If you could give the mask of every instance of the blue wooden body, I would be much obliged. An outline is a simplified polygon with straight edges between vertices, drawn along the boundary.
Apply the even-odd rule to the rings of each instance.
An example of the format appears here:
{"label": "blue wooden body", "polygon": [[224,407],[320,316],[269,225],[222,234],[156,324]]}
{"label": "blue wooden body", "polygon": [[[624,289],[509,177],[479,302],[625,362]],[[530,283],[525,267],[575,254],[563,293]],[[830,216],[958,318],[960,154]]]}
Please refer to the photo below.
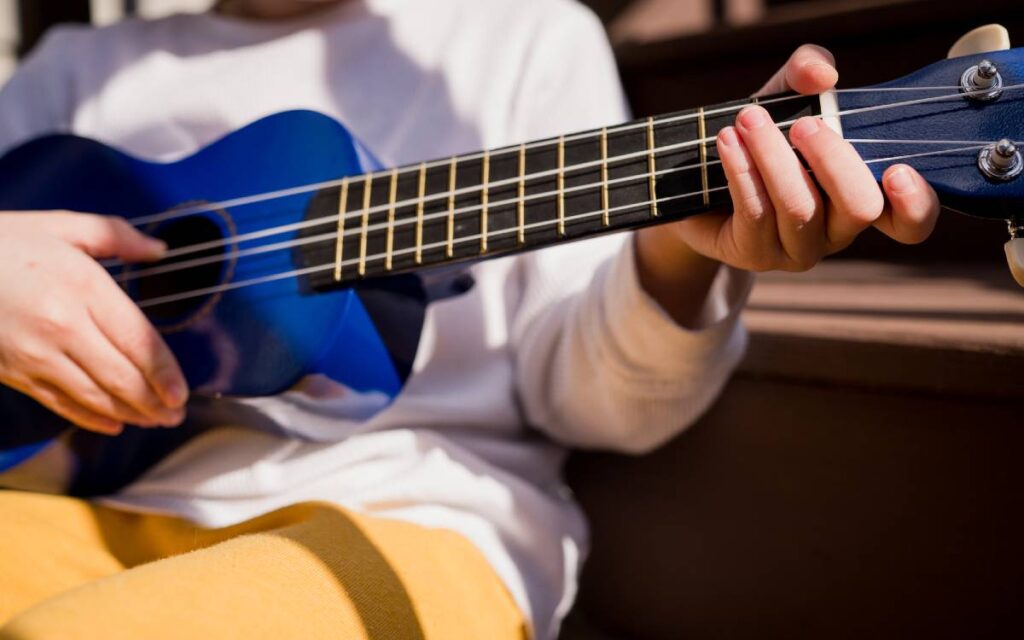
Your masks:
{"label": "blue wooden body", "polygon": [[[379,168],[340,123],[308,110],[281,113],[248,126],[176,163],[155,163],[137,159],[93,141],[64,134],[34,140],[0,159],[0,210],[66,210],[112,214],[131,219],[201,202],[218,202],[242,196],[331,180]],[[406,341],[400,354],[378,332],[373,318],[356,290],[346,289],[314,294],[303,289],[300,279],[286,278],[256,286],[240,287],[209,298],[201,311],[155,322],[180,363],[191,387],[200,395],[265,395],[283,391],[305,375],[322,374],[349,389],[360,412],[384,407],[400,390],[415,350],[415,341]],[[40,438],[66,426],[57,416],[42,418],[29,399],[4,388],[3,419],[6,424],[0,430],[0,471],[33,453],[41,444]],[[314,192],[309,192],[202,214],[227,237],[301,221]],[[297,267],[291,250],[278,250],[221,263],[224,279],[238,281],[292,271]],[[237,248],[247,249],[296,238],[295,231],[245,242]],[[422,315],[409,312],[405,303],[401,322],[420,323]],[[161,222],[146,229],[159,236]],[[375,313],[388,313],[378,305]]]}

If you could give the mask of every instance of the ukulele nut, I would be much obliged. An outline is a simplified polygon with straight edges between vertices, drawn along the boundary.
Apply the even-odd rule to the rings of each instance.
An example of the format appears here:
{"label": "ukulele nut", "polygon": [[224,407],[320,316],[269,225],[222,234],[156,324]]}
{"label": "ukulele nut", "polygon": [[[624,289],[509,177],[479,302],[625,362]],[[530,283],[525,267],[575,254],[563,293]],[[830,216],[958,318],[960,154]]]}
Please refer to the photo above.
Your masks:
{"label": "ukulele nut", "polygon": [[995,64],[988,60],[982,60],[979,64],[969,67],[962,75],[960,81],[960,91],[965,94],[965,98],[976,101],[985,102],[991,101],[1000,97],[1003,91],[1003,80]]}
{"label": "ukulele nut", "polygon": [[1018,148],[1014,142],[1005,138],[982,149],[978,157],[978,167],[985,176],[995,181],[1010,181],[1019,176],[1024,168],[1024,161]]}

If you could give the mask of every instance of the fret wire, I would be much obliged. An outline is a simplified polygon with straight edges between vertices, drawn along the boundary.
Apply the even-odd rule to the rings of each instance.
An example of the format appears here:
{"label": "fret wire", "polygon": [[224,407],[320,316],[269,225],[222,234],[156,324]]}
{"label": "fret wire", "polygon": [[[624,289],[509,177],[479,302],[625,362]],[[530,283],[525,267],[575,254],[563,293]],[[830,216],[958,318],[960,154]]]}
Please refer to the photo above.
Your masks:
{"label": "fret wire", "polygon": [[520,144],[518,160],[518,170],[519,176],[517,192],[517,242],[520,246],[525,244],[525,184],[526,156],[526,148],[525,143]]}
{"label": "fret wire", "polygon": [[[219,285],[137,301],[138,306],[144,308],[215,293],[232,290],[299,276],[309,275],[322,272],[331,268],[332,264],[328,263],[324,265],[315,265],[285,272],[266,275],[242,281],[234,281],[230,283]],[[613,212],[646,206],[648,202],[636,202],[611,208]],[[600,210],[571,215],[570,220],[585,220],[600,214]],[[701,193],[696,192],[664,197],[662,201],[672,201],[695,196]],[[528,224],[528,229],[539,228],[551,223],[550,219]],[[499,235],[510,232],[512,229],[499,229],[494,235]],[[396,254],[406,254],[414,249],[399,249]],[[711,191],[719,191],[726,190],[728,186],[714,187]],[[426,246],[432,248],[441,246],[444,242],[439,242]],[[460,240],[469,242],[476,238],[471,236]]]}
{"label": "fret wire", "polygon": [[[334,241],[338,236],[335,230],[313,236],[307,236],[298,240],[289,240],[263,245],[249,249],[239,250],[230,254],[236,258],[318,242]],[[133,280],[138,278],[224,260],[222,255],[200,258],[161,267],[153,267],[131,272],[132,278],[117,277],[118,281]],[[638,174],[609,179],[609,187],[613,184],[626,184],[633,181],[647,179],[646,173]],[[658,177],[699,168],[699,163],[684,166],[661,169],[657,172]],[[566,188],[565,193],[597,189],[600,183],[596,182]],[[527,201],[553,197],[558,193],[553,190],[526,196]],[[438,220],[447,216],[446,211],[424,215],[423,222]],[[386,229],[386,223],[378,222],[370,225],[367,231],[374,232]],[[517,201],[514,197],[494,203],[496,205],[513,205]],[[396,227],[416,222],[416,219],[396,221]],[[476,206],[456,209],[456,213],[475,210]],[[357,234],[359,229],[344,230],[345,236]],[[403,251],[396,250],[396,254],[410,253],[415,249],[411,248]],[[502,231],[498,230],[491,233],[492,236],[499,235]],[[597,210],[594,215],[600,215],[603,211]],[[649,202],[645,201],[640,205],[647,206]],[[712,193],[718,189],[711,188]],[[446,244],[442,241],[439,246]],[[711,163],[721,162],[716,160]]]}
{"label": "fret wire", "polygon": [[489,193],[488,188],[490,168],[490,156],[489,152],[485,151],[482,162],[481,176],[482,180],[481,205],[480,218],[480,253],[483,254],[487,252],[488,248],[487,237],[488,239],[488,199]]}
{"label": "fret wire", "polygon": [[360,253],[358,269],[358,273],[360,277],[365,276],[366,266],[366,258],[369,220],[369,214],[372,186],[372,178],[371,174],[367,174],[364,181],[363,206],[361,231],[360,240]]}
{"label": "fret wire", "polygon": [[422,264],[423,231],[424,209],[424,201],[426,178],[426,172],[427,166],[425,162],[421,162],[419,168],[417,207],[417,214],[415,236],[415,249],[414,260],[416,264]]}
{"label": "fret wire", "polygon": [[565,235],[564,187],[564,135],[559,136],[557,147],[557,159],[558,167],[556,176],[557,188],[557,214],[558,218],[557,229],[557,233],[560,237]]}
{"label": "fret wire", "polygon": [[454,255],[455,202],[456,202],[455,192],[457,173],[457,157],[453,156],[450,161],[449,168],[448,185],[449,189],[448,203],[446,249],[446,256],[451,259]]}
{"label": "fret wire", "polygon": [[392,268],[392,258],[394,231],[396,208],[398,174],[397,169],[393,169],[390,181],[389,206],[387,224],[386,249],[385,269],[389,272]]}
{"label": "fret wire", "polygon": [[649,117],[647,121],[648,168],[649,178],[649,184],[650,212],[652,217],[657,217],[659,214],[657,208],[656,180],[655,145],[654,122],[653,117]]}
{"label": "fret wire", "polygon": [[701,176],[701,180],[703,192],[703,203],[706,208],[709,204],[710,198],[708,188],[708,178],[707,151],[706,136],[706,125],[703,107],[698,107],[698,136],[700,140],[699,153]]}
{"label": "fret wire", "polygon": [[335,250],[335,261],[334,280],[338,283],[342,278],[343,247],[345,231],[345,219],[347,211],[347,205],[349,180],[346,176],[341,182],[338,207],[337,240]]}
{"label": "fret wire", "polygon": [[600,143],[601,159],[600,168],[601,190],[602,225],[606,227],[610,225],[609,212],[608,171],[607,156],[608,152],[607,143],[607,127],[602,127],[600,135]]}

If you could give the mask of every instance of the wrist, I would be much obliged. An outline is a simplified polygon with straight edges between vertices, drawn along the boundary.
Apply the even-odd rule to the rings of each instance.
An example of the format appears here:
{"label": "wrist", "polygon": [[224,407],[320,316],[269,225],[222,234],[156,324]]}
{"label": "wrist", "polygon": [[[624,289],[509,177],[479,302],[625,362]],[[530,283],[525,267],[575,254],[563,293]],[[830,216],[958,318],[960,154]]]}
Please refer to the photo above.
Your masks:
{"label": "wrist", "polygon": [[718,261],[706,257],[696,252],[669,226],[640,229],[634,235],[637,274],[641,286],[677,324],[685,328],[696,328],[708,294],[721,265]]}

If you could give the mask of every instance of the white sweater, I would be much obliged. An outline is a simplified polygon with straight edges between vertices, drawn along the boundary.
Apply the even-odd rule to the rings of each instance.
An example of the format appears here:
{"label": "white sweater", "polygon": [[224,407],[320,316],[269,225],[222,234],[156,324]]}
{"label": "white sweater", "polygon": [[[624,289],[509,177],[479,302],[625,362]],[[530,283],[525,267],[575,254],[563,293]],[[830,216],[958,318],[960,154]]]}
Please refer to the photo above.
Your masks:
{"label": "white sweater", "polygon": [[[639,287],[629,235],[617,235],[473,265],[474,286],[469,292],[429,307],[411,378],[392,406],[361,425],[332,418],[330,400],[296,389],[281,396],[244,401],[281,424],[287,438],[228,423],[187,443],[110,501],[121,508],[174,513],[211,527],[226,525],[302,500],[329,500],[357,510],[461,532],[485,554],[533,625],[537,638],[553,637],[571,602],[587,538],[585,522],[559,478],[565,445],[646,452],[679,432],[709,406],[741,355],[745,339],[736,318],[749,286],[749,277],[723,268],[704,311],[701,330],[680,329]],[[598,20],[571,0],[369,0],[346,2],[320,16],[283,23],[255,23],[213,15],[182,15],[156,21],[129,21],[99,30],[72,28],[55,29],[0,93],[0,150],[44,133],[71,130],[139,156],[167,161],[179,158],[250,122],[278,111],[311,108],[340,120],[384,165],[403,164],[620,122],[628,117],[610,50]]]}

